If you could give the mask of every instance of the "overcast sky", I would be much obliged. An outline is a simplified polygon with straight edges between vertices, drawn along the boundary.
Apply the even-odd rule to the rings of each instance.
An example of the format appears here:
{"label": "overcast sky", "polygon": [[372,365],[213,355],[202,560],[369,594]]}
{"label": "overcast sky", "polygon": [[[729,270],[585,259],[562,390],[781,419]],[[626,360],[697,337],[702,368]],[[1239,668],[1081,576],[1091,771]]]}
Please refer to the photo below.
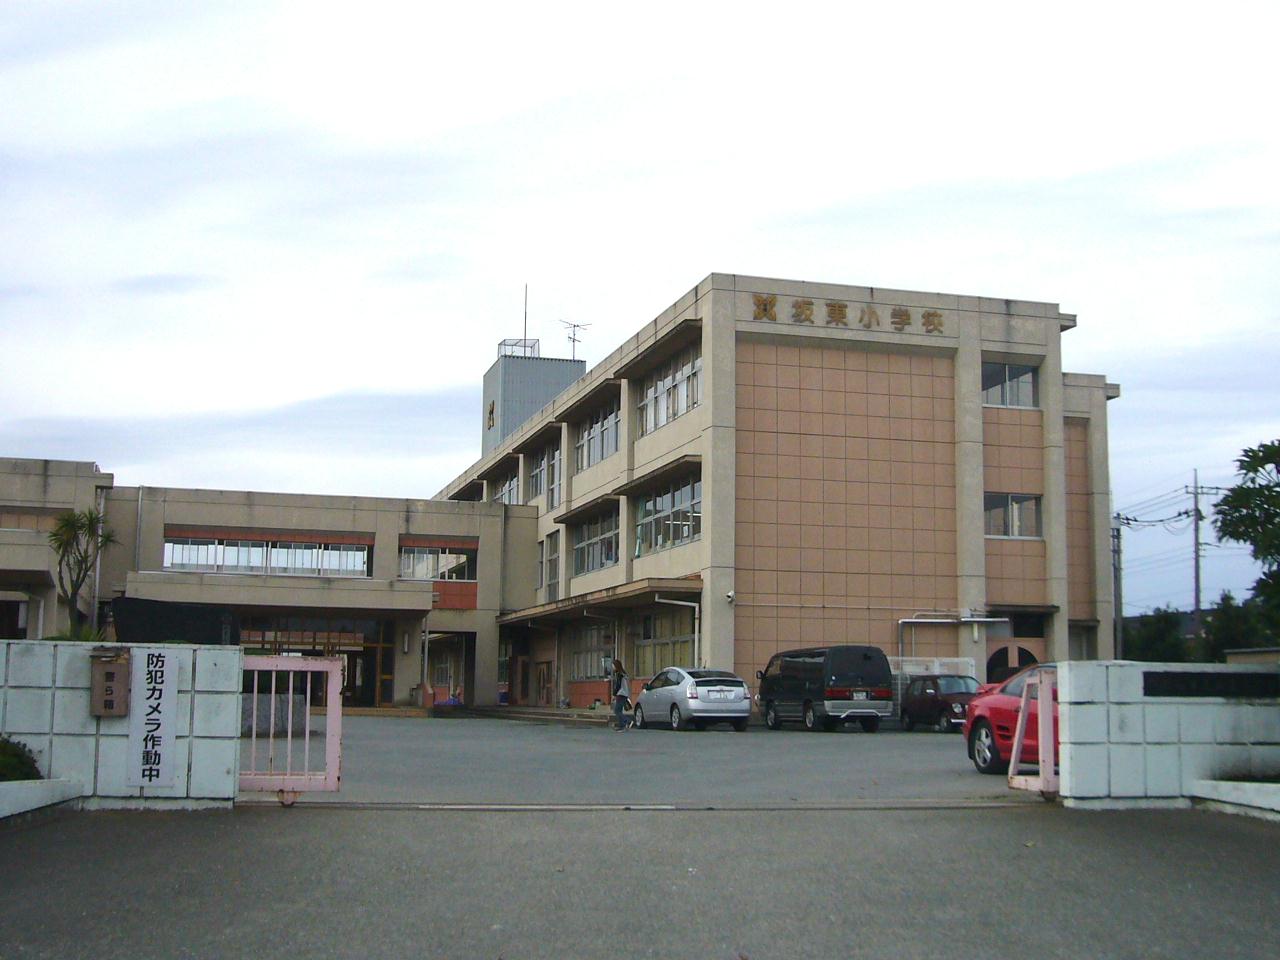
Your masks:
{"label": "overcast sky", "polygon": [[[569,355],[561,320],[587,324],[578,353],[592,365],[711,271],[1060,302],[1080,323],[1063,338],[1066,369],[1105,374],[1124,391],[1109,407],[1114,507],[1154,520],[1191,506],[1184,485],[1230,483],[1240,448],[1280,436],[1280,135],[1276,115],[1275,3],[1030,5],[810,4],[468,4],[166,3],[3,3],[0,22],[0,455],[96,460],[122,483],[429,497],[480,455],[480,382],[501,338],[521,336],[523,284],[529,283],[529,332],[549,355]],[[1126,610],[1191,603],[1192,535],[1179,523],[1126,534]],[[1206,547],[1204,596],[1247,593],[1256,571],[1238,547]]]}

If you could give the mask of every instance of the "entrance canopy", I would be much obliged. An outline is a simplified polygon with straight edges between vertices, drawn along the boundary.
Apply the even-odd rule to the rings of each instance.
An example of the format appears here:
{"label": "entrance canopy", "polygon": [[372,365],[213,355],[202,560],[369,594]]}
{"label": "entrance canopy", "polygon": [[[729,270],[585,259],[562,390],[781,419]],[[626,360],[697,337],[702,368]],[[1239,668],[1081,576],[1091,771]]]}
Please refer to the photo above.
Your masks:
{"label": "entrance canopy", "polygon": [[700,577],[685,578],[649,578],[570,597],[502,615],[497,619],[500,625],[549,626],[557,622],[579,619],[584,611],[590,609],[619,609],[643,607],[654,604],[658,597],[693,599],[700,597],[703,583]]}

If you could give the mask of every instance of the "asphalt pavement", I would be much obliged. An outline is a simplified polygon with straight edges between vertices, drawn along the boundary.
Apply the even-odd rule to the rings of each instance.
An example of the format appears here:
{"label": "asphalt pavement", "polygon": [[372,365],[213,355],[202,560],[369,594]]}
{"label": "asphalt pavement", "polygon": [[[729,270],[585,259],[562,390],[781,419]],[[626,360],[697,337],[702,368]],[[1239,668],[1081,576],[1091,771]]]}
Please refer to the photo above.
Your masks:
{"label": "asphalt pavement", "polygon": [[73,814],[0,834],[0,954],[6,960],[147,958],[594,958],[1010,958],[1275,958],[1279,940],[1280,824],[1200,811],[1095,813],[1028,803],[1017,807],[930,810],[503,812],[259,807],[231,812]]}
{"label": "asphalt pavement", "polygon": [[727,808],[819,806],[907,802],[935,805],[975,802],[1030,802],[1026,795],[1009,791],[1003,778],[981,776],[971,767],[961,735],[900,731],[894,723],[871,735],[854,726],[837,732],[810,733],[796,726],[773,732],[756,725],[743,734],[726,727],[680,732],[664,728],[615,732],[608,727],[525,723],[490,719],[437,719],[382,717],[346,717],[343,725],[342,789],[336,794],[307,794],[298,802],[376,805],[457,804],[646,804]]}

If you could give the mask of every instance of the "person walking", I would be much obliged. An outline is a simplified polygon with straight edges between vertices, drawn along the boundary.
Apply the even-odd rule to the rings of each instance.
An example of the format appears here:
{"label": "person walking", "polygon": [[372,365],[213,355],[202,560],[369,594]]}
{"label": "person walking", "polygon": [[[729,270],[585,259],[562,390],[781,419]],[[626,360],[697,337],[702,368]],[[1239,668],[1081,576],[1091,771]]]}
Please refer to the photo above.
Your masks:
{"label": "person walking", "polygon": [[611,688],[613,703],[613,711],[616,722],[615,730],[620,731],[633,727],[633,720],[629,712],[630,708],[630,680],[621,661],[615,658],[612,665],[613,669],[611,676]]}

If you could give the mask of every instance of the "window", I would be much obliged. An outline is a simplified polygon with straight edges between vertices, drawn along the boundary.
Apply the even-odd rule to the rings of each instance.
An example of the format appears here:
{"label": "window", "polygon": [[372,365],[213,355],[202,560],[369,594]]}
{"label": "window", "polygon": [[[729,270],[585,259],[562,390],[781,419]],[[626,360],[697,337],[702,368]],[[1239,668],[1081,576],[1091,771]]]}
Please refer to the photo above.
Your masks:
{"label": "window", "polygon": [[532,457],[527,482],[525,502],[531,503],[542,494],[545,488],[546,472],[546,452],[545,450]]}
{"label": "window", "polygon": [[618,513],[613,513],[587,521],[573,527],[571,532],[573,545],[573,575],[578,575],[607,567],[617,563],[618,557]]}
{"label": "window", "polygon": [[701,531],[701,485],[700,476],[680,481],[653,494],[637,498],[636,511],[636,537],[635,556],[640,556],[698,539]]}
{"label": "window", "polygon": [[477,548],[418,546],[407,546],[400,549],[400,575],[401,579],[426,580],[458,580],[473,581],[477,579],[476,571],[478,555]]}
{"label": "window", "polygon": [[559,531],[554,531],[546,536],[546,576],[547,602],[559,600],[558,584],[559,578]]}
{"label": "window", "polygon": [[447,661],[436,663],[434,668],[433,687],[446,691],[451,692],[451,678],[450,663]]}
{"label": "window", "polygon": [[1037,368],[1033,366],[990,362],[982,362],[982,402],[987,405],[1013,407],[1034,408],[1038,406],[1038,381]]}
{"label": "window", "polygon": [[692,664],[694,640],[692,611],[686,608],[666,610],[641,618],[641,636],[636,640],[634,672],[636,676],[652,676],[667,667]]}
{"label": "window", "polygon": [[588,420],[579,425],[575,450],[575,472],[580,472],[617,452],[618,446],[619,406],[616,401],[600,409]]}
{"label": "window", "polygon": [[986,494],[984,498],[985,534],[992,537],[1037,538],[1041,537],[1040,510],[1040,495]]}
{"label": "window", "polygon": [[639,398],[637,407],[639,434],[643,437],[699,405],[701,397],[700,386],[702,364],[701,347],[697,345],[684,351],[640,381]]}
{"label": "window", "polygon": [[612,628],[602,624],[592,624],[584,626],[579,626],[568,639],[567,646],[569,680],[586,680],[607,677],[609,670],[608,666],[613,656]]}
{"label": "window", "polygon": [[513,473],[498,481],[494,481],[492,501],[512,505],[517,503],[517,475]]}
{"label": "window", "polygon": [[545,541],[539,540],[537,546],[537,554],[536,561],[535,588],[540,588],[544,585],[545,556]]}
{"label": "window", "polygon": [[547,510],[553,509],[559,504],[561,496],[562,462],[560,447],[557,445],[547,450],[546,460]]}

